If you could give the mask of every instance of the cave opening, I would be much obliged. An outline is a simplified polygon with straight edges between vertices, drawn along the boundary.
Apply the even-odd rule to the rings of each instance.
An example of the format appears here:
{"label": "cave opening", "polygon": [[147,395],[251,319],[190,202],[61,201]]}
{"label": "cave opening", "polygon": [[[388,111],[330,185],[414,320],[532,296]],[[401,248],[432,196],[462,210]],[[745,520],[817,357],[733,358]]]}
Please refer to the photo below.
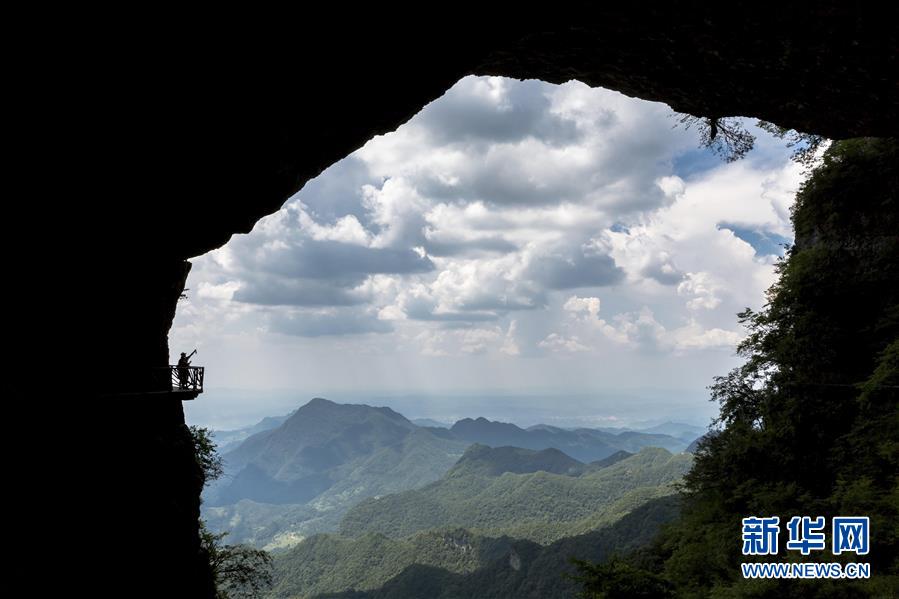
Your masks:
{"label": "cave opening", "polygon": [[[50,354],[58,368],[51,378],[37,360],[10,386],[16,405],[32,407],[36,391],[25,383],[38,381],[50,404],[51,444],[64,459],[62,479],[46,475],[46,464],[28,460],[24,502],[34,506],[19,523],[56,522],[60,496],[73,500],[69,532],[86,546],[59,563],[65,588],[89,588],[98,596],[121,596],[123,589],[157,595],[214,596],[196,533],[202,479],[197,469],[180,402],[110,402],[101,396],[109,389],[120,392],[145,384],[148,371],[169,364],[169,331],[189,270],[184,261],[221,246],[235,233],[245,233],[324,169],[376,136],[393,130],[464,75],[475,74],[537,79],[558,83],[576,79],[675,107],[677,111],[707,117],[749,113],[776,124],[837,138],[897,135],[894,8],[842,7],[834,3],[797,3],[770,14],[739,1],[715,10],[679,5],[603,7],[577,3],[535,14],[512,15],[505,9],[470,5],[411,31],[375,6],[355,25],[338,18],[320,20],[321,36],[269,35],[268,39],[286,41],[285,47],[230,45],[243,27],[190,27],[162,40],[159,27],[148,35],[128,27],[91,36],[67,23],[64,34],[47,44],[35,70],[17,63],[13,78],[21,79],[23,147],[31,186],[74,190],[70,195],[55,194],[53,237],[63,245],[47,262],[59,276],[48,278],[15,237],[7,235],[12,279],[29,289],[47,289],[55,299],[63,288],[70,300],[43,312],[27,293],[19,295],[11,336],[23,356]],[[596,294],[554,295],[556,309],[584,320],[598,314],[622,340],[659,338],[659,324],[671,333],[670,315],[623,308]],[[732,218],[715,224],[769,255],[784,241],[775,231],[744,228]],[[446,311],[428,312],[426,303],[419,315],[443,318],[447,338],[475,355],[498,338],[481,333],[461,342]],[[585,340],[556,329],[534,340],[543,351],[572,351],[574,364]],[[682,291],[699,310],[718,301],[714,287],[697,279]],[[96,372],[97,355],[121,357],[123,367],[103,370],[103,387],[72,383]],[[661,260],[644,271],[665,281],[689,270]],[[47,527],[32,538],[29,556],[46,554],[46,539],[57,539],[59,528]],[[207,383],[214,389],[235,364],[214,359]],[[182,327],[187,301],[182,303],[172,351],[192,350]],[[562,289],[571,282],[547,266],[531,273]],[[28,222],[33,202],[12,202],[10,222]],[[611,239],[634,233],[625,223],[607,223]],[[481,240],[485,254],[502,252],[504,240]],[[494,306],[473,302],[466,311],[486,318]],[[312,216],[322,235],[332,235],[335,223]],[[123,527],[137,513],[143,514],[143,532]],[[46,178],[65,165],[63,183],[51,187]],[[683,170],[703,166],[695,155],[682,160]],[[34,335],[34,323],[66,334]],[[191,283],[187,302],[200,301],[199,288]],[[230,291],[209,287],[209,302]],[[556,265],[572,264],[573,255],[558,254]],[[348,310],[359,297],[338,297]],[[347,220],[342,235],[361,232]],[[356,48],[354,52],[322,52],[322,48]],[[493,332],[509,336],[509,321]],[[39,40],[45,38],[47,19],[41,19]],[[716,331],[698,344],[723,339]],[[698,343],[669,335],[669,343]],[[518,294],[506,293],[508,311]],[[45,567],[32,580],[47,580]],[[291,323],[309,333],[310,323]],[[383,194],[381,180],[368,183]],[[604,316],[630,314],[619,322]],[[198,361],[213,353],[207,344]]]}

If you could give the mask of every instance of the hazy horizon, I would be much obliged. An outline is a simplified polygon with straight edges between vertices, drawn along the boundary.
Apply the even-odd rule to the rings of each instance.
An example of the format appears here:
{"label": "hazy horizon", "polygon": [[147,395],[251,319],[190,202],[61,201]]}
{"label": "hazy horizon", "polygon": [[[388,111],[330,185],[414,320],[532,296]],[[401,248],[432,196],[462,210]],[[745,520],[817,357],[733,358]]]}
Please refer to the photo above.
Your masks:
{"label": "hazy horizon", "polygon": [[344,404],[363,404],[375,407],[388,407],[410,419],[432,419],[449,425],[464,418],[484,417],[490,420],[512,423],[522,427],[544,424],[567,428],[581,427],[596,428],[646,428],[670,421],[706,427],[717,412],[717,407],[712,402],[698,398],[693,390],[611,390],[604,393],[565,393],[551,390],[535,391],[530,393],[476,392],[441,394],[406,392],[393,394],[380,392],[366,394],[353,391],[336,391],[316,393],[285,389],[272,390],[228,389],[212,388],[195,400],[184,403],[186,423],[218,430],[233,430],[253,425],[264,418],[286,415],[317,397]]}

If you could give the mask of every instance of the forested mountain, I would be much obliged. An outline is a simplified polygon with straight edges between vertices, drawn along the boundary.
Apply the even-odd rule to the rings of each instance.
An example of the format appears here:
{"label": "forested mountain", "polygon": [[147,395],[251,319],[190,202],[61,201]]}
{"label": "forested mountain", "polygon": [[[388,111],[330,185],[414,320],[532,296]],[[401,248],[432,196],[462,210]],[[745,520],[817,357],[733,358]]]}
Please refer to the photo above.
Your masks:
{"label": "forested mountain", "polygon": [[454,573],[471,572],[509,554],[516,541],[508,537],[492,538],[472,533],[463,529],[447,529],[421,532],[404,539],[392,539],[380,534],[371,533],[355,539],[326,534],[311,537],[287,552],[276,556],[276,597],[308,597],[324,592],[376,588],[402,572],[406,567],[415,564],[442,568]]}
{"label": "forested mountain", "polygon": [[574,596],[578,584],[565,576],[575,571],[568,558],[575,555],[598,561],[618,552],[624,553],[648,543],[662,524],[674,519],[679,501],[674,495],[648,502],[605,528],[543,546],[530,541],[485,536],[461,529],[425,531],[397,541],[375,533],[351,540],[328,534],[312,538],[288,551],[277,555],[275,561],[276,584],[271,596],[276,598],[391,599],[420,599],[424,597],[440,599],[481,599],[494,598],[539,599]]}
{"label": "forested mountain", "polygon": [[395,447],[409,435],[421,429],[390,408],[378,408],[362,405],[339,404],[317,397],[300,408],[278,428],[256,434],[245,441],[237,448],[224,456],[230,467],[238,469],[251,464],[275,481],[296,481],[331,470],[362,456],[369,456],[382,449]]}
{"label": "forested mountain", "polygon": [[541,425],[524,429],[510,423],[491,421],[481,417],[476,419],[466,418],[455,423],[450,430],[456,438],[493,447],[511,446],[538,450],[552,447],[560,450],[573,458],[586,462],[602,459],[620,450],[624,450],[634,453],[645,447],[660,447],[673,452],[683,451],[690,442],[667,435],[633,431],[609,432],[596,429],[583,428],[571,430],[545,425]]}
{"label": "forested mountain", "polygon": [[491,463],[480,462],[480,466],[495,468],[497,473],[547,471],[561,474],[572,468],[581,474],[587,466],[560,451],[561,446],[571,448],[593,460],[602,455],[603,463],[623,457],[647,444],[682,449],[685,443],[671,436],[628,432],[616,434],[588,429],[572,431],[545,426],[525,430],[513,425],[479,419],[459,422],[453,429],[419,426],[389,408],[339,404],[318,397],[284,418],[279,427],[269,418],[255,426],[264,428],[224,455],[226,474],[206,491],[202,514],[213,531],[230,531],[229,540],[269,548],[287,547],[312,534],[336,530],[346,510],[363,499],[419,488],[440,478],[451,469],[476,436],[495,444],[503,438],[491,432],[503,429],[538,452],[508,447],[491,455]]}
{"label": "forested mountain", "polygon": [[244,441],[248,438],[258,433],[270,430],[281,426],[295,411],[288,414],[280,416],[266,416],[254,425],[231,430],[218,430],[214,431],[214,438],[217,445],[217,449],[219,453],[223,454],[227,453],[236,448]]}
{"label": "forested mountain", "polygon": [[458,477],[467,475],[480,476],[499,476],[505,473],[526,473],[542,471],[557,474],[577,475],[583,473],[585,465],[554,448],[537,451],[513,447],[491,448],[485,445],[475,444],[469,447],[447,475]]}
{"label": "forested mountain", "polygon": [[230,540],[271,547],[289,545],[310,534],[335,529],[343,513],[350,505],[364,498],[418,487],[438,479],[459,459],[468,443],[452,439],[447,432],[418,427],[389,408],[337,404],[323,399],[315,399],[299,409],[278,428],[258,433],[224,456],[227,474],[223,484],[208,493],[204,516],[213,530],[231,530]]}
{"label": "forested mountain", "polygon": [[675,492],[673,486],[690,468],[692,457],[688,454],[673,455],[664,449],[650,448],[605,467],[585,466],[556,451],[537,452],[508,448],[491,449],[475,444],[443,478],[424,487],[378,498],[369,498],[349,510],[339,526],[343,536],[361,536],[372,531],[394,538],[401,538],[422,530],[446,527],[461,527],[496,536],[505,535],[546,543],[595,529],[614,520],[650,499]]}
{"label": "forested mountain", "polygon": [[701,427],[684,423],[670,421],[661,424],[639,430],[640,432],[654,434],[660,434],[669,435],[685,441],[690,442],[706,433],[706,429]]}

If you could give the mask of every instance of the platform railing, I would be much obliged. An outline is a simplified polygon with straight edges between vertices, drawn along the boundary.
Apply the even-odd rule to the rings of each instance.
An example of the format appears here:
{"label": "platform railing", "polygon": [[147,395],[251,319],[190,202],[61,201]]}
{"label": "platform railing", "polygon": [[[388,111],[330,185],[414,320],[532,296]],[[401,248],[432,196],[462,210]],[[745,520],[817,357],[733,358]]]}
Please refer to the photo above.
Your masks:
{"label": "platform railing", "polygon": [[204,380],[204,367],[196,366],[180,367],[176,365],[168,366],[154,369],[153,380],[153,385],[154,389],[163,390],[169,390],[173,392],[183,392],[202,393]]}

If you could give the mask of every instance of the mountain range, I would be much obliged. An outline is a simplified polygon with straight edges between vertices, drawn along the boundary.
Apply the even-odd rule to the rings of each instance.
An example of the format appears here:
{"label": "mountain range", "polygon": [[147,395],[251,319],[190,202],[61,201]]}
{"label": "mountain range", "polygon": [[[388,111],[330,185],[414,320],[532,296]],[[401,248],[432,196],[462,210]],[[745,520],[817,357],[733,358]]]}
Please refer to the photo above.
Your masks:
{"label": "mountain range", "polygon": [[543,425],[523,429],[515,425],[480,418],[459,420],[450,428],[417,425],[389,408],[336,403],[317,397],[287,416],[268,418],[248,429],[215,434],[218,441],[227,440],[230,450],[223,453],[226,474],[204,493],[203,515],[212,531],[230,531],[229,542],[244,542],[270,549],[288,547],[313,534],[338,530],[345,512],[363,500],[418,489],[436,481],[451,470],[469,446],[475,443],[494,448],[506,446],[539,451],[551,449],[555,451],[532,458],[546,460],[549,474],[555,472],[549,464],[555,460],[581,472],[590,462],[641,451],[643,447],[660,447],[679,453],[688,442],[671,435],[633,431],[570,430]]}
{"label": "mountain range", "polygon": [[510,446],[537,450],[549,448],[559,449],[575,459],[586,462],[602,459],[620,450],[635,452],[644,447],[659,447],[675,452],[683,451],[689,442],[666,434],[631,431],[610,432],[597,429],[581,428],[572,430],[545,425],[538,425],[523,429],[514,424],[492,421],[482,418],[474,419],[467,418],[456,422],[449,430],[456,438],[473,443],[479,443],[493,447]]}
{"label": "mountain range", "polygon": [[692,455],[684,453],[673,454],[662,448],[645,448],[635,455],[623,455],[612,463],[584,464],[555,449],[537,451],[511,447],[491,448],[477,444],[470,447],[456,464],[439,480],[420,488],[362,501],[347,512],[340,524],[340,534],[347,537],[356,537],[375,532],[393,538],[403,538],[424,530],[449,527],[466,529],[493,536],[505,535],[547,544],[566,537],[594,530],[613,521],[651,499],[674,493],[674,484],[679,481],[692,465]]}
{"label": "mountain range", "polygon": [[231,481],[210,500],[211,505],[231,504],[244,499],[273,504],[297,504],[316,499],[320,507],[341,502],[359,495],[365,496],[388,493],[422,485],[434,480],[451,467],[461,455],[466,443],[439,431],[416,426],[401,415],[388,408],[338,404],[322,399],[315,399],[298,410],[279,427],[253,435],[224,457],[228,469],[236,473]]}
{"label": "mountain range", "polygon": [[290,417],[296,410],[281,416],[271,416],[265,417],[257,423],[253,425],[233,430],[216,430],[214,433],[214,439],[217,445],[218,452],[224,454],[234,449],[242,443],[246,439],[258,433],[273,429],[278,427]]}
{"label": "mountain range", "polygon": [[204,517],[212,530],[230,530],[229,542],[249,542],[260,547],[288,546],[309,534],[336,529],[345,510],[362,499],[418,487],[438,479],[460,458],[468,443],[452,438],[448,433],[417,426],[389,408],[337,404],[323,399],[314,399],[297,410],[278,427],[255,434],[224,455],[225,475],[205,493]]}

